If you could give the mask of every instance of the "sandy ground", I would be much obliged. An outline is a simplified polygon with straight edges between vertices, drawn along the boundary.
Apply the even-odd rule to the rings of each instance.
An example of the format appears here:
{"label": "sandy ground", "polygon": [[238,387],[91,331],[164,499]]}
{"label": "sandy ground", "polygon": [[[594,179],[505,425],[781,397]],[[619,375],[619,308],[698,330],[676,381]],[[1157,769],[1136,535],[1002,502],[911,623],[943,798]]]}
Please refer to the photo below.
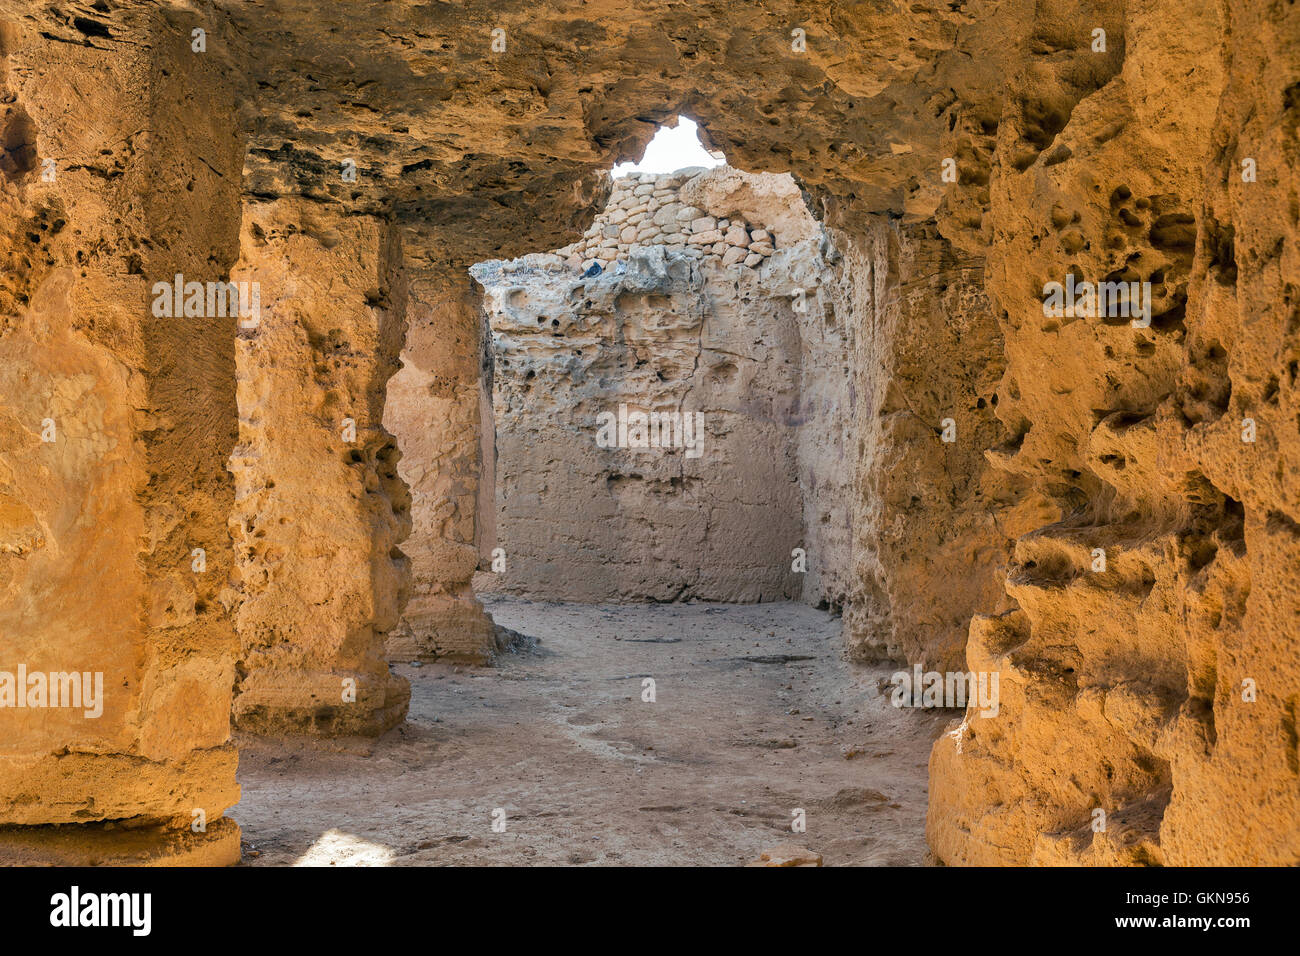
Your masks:
{"label": "sandy ground", "polygon": [[[822,853],[826,865],[918,865],[923,863],[928,750],[953,713],[892,708],[883,692],[893,668],[852,666],[840,659],[839,620],[804,604],[575,605],[492,597],[486,601],[497,622],[538,640],[536,648],[506,655],[494,669],[401,663],[397,669],[413,684],[409,721],[377,741],[327,744],[240,740],[242,800],[230,813],[243,826],[246,865],[416,865],[449,864],[733,865],[756,860],[761,851],[790,842]],[[795,809],[805,811],[806,834],[790,829]],[[656,701],[643,702],[643,680],[653,678]],[[493,813],[504,809],[505,832],[493,832]]]}

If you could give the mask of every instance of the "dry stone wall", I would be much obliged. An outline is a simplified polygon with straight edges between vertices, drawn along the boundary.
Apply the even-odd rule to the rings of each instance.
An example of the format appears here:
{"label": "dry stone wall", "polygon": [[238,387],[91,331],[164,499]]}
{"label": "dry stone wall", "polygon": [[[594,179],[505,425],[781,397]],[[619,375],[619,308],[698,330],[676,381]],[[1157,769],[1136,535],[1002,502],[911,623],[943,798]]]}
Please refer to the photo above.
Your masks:
{"label": "dry stone wall", "polygon": [[632,250],[659,246],[726,267],[741,265],[754,270],[776,250],[774,234],[741,218],[717,217],[678,194],[680,188],[698,175],[699,167],[664,175],[633,173],[614,179],[607,205],[579,241],[556,252],[568,265],[588,272],[594,264],[606,269]]}

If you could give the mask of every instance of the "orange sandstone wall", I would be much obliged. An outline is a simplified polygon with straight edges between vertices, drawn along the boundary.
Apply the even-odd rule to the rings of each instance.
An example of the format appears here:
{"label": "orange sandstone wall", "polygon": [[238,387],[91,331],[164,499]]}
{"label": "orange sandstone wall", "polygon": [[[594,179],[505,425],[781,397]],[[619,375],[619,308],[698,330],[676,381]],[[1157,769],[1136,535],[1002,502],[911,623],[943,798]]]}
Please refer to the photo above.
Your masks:
{"label": "orange sandstone wall", "polygon": [[242,645],[233,713],[239,728],[260,733],[376,734],[403,720],[410,691],[405,680],[390,673],[383,649],[408,593],[410,564],[398,547],[410,529],[410,498],[397,470],[399,451],[382,423],[387,381],[395,371],[406,328],[407,288],[398,238],[390,223],[373,216],[349,216],[334,206],[286,200],[245,206],[238,279],[261,283],[261,316],[255,327],[241,331],[236,355],[240,432],[230,466],[236,478],[236,501],[229,523],[236,550],[239,593],[234,614]]}
{"label": "orange sandstone wall", "polygon": [[234,127],[235,101],[220,72],[191,57],[186,34],[150,20],[144,44],[103,49],[55,42],[24,26],[0,26],[3,158],[0,162],[0,245],[7,260],[0,286],[0,672],[78,672],[103,691],[93,717],[82,707],[15,708],[13,683],[0,714],[0,862],[233,862],[239,855],[239,828],[222,814],[239,796],[228,723],[236,639],[223,602],[233,561],[225,524],[234,500],[226,463],[236,432],[233,317],[159,317],[152,312],[154,282],[223,280],[237,257],[242,141]]}
{"label": "orange sandstone wall", "polygon": [[[1078,26],[1086,11],[1069,3],[1032,24],[1045,43],[1009,78],[1008,97],[988,167],[988,289],[1000,309],[1007,361],[998,413],[1015,438],[992,459],[1062,517],[1018,538],[1005,585],[1018,610],[974,618],[966,658],[971,669],[1001,672],[1002,702],[997,719],[968,716],[933,750],[929,839],[938,857],[948,863],[1291,864],[1300,858],[1300,762],[1295,727],[1300,688],[1300,591],[1300,495],[1296,310],[1295,131],[1300,120],[1300,15],[1287,5],[1174,3],[1137,6],[1107,18],[1110,55],[1098,56],[1081,43],[1054,53],[1046,41]],[[1150,282],[1153,320],[1137,328],[1126,317],[1045,317],[1042,287],[1069,272],[1080,278]]]}

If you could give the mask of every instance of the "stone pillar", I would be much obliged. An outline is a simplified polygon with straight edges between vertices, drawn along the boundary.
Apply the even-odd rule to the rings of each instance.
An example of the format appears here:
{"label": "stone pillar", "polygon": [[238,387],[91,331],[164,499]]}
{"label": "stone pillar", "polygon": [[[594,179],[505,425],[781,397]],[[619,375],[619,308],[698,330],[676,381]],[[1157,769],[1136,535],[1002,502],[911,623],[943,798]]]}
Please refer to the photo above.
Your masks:
{"label": "stone pillar", "polygon": [[234,127],[235,101],[214,60],[191,52],[188,31],[146,23],[128,45],[56,43],[30,28],[0,26],[0,246],[6,261],[0,273],[0,864],[230,864],[239,858],[239,828],[222,813],[240,797],[228,727],[236,641],[222,598],[232,563],[225,523],[233,496],[226,466],[236,429],[233,315],[173,315],[155,302],[154,283],[222,281],[236,258],[243,145]]}
{"label": "stone pillar", "polygon": [[399,472],[411,489],[413,531],[405,550],[412,562],[412,595],[401,624],[388,641],[388,654],[395,659],[438,658],[474,663],[487,663],[495,651],[495,626],[473,594],[470,581],[478,566],[484,525],[480,518],[495,506],[484,440],[490,441],[493,429],[490,400],[484,401],[484,321],[481,295],[465,272],[412,282],[409,329],[400,370],[391,381],[384,423],[396,435],[403,452]]}
{"label": "stone pillar", "polygon": [[[854,381],[857,460],[852,509],[854,586],[845,616],[845,639],[850,656],[860,659],[905,661],[928,670],[959,671],[965,658],[966,630],[973,613],[1006,605],[1001,572],[1011,548],[1008,530],[1022,527],[1026,520],[1008,506],[1015,484],[990,467],[983,452],[1007,435],[995,417],[996,391],[1003,366],[1002,338],[982,288],[983,262],[960,254],[928,224],[897,226],[878,220],[847,217],[851,231],[836,231],[837,245],[845,252],[848,302],[841,311],[856,318],[851,359]],[[1032,513],[1039,523],[1054,516]]]}
{"label": "stone pillar", "polygon": [[389,222],[302,200],[281,200],[246,206],[236,278],[260,284],[260,314],[254,327],[241,331],[237,352],[239,443],[230,462],[236,481],[236,505],[230,522],[241,592],[235,617],[242,647],[234,709],[237,728],[263,734],[376,735],[403,721],[409,698],[408,682],[391,674],[384,653],[384,641],[397,623],[409,580],[408,561],[397,547],[410,530],[409,496],[396,468],[399,452],[382,421],[387,381],[396,370],[406,326],[406,288],[398,236]]}

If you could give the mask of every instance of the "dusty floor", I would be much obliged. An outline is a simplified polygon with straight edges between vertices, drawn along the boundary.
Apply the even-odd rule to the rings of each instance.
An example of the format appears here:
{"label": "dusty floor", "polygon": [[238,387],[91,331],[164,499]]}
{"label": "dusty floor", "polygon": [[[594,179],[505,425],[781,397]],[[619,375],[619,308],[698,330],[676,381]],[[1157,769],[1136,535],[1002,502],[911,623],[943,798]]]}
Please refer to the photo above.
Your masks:
{"label": "dusty floor", "polygon": [[[508,656],[492,669],[399,665],[413,685],[409,721],[376,742],[337,746],[241,740],[242,800],[230,813],[243,827],[246,864],[382,865],[387,864],[738,864],[757,859],[762,850],[793,841],[821,853],[827,865],[908,865],[925,863],[926,769],[930,745],[954,713],[894,709],[880,692],[893,668],[849,666],[840,659],[839,620],[803,604],[590,606],[493,597],[486,602],[498,623],[538,639],[537,648]],[[805,810],[807,833],[791,832],[792,810]],[[645,677],[655,680],[655,703],[641,701]],[[493,832],[493,812],[505,810],[505,832]]]}

